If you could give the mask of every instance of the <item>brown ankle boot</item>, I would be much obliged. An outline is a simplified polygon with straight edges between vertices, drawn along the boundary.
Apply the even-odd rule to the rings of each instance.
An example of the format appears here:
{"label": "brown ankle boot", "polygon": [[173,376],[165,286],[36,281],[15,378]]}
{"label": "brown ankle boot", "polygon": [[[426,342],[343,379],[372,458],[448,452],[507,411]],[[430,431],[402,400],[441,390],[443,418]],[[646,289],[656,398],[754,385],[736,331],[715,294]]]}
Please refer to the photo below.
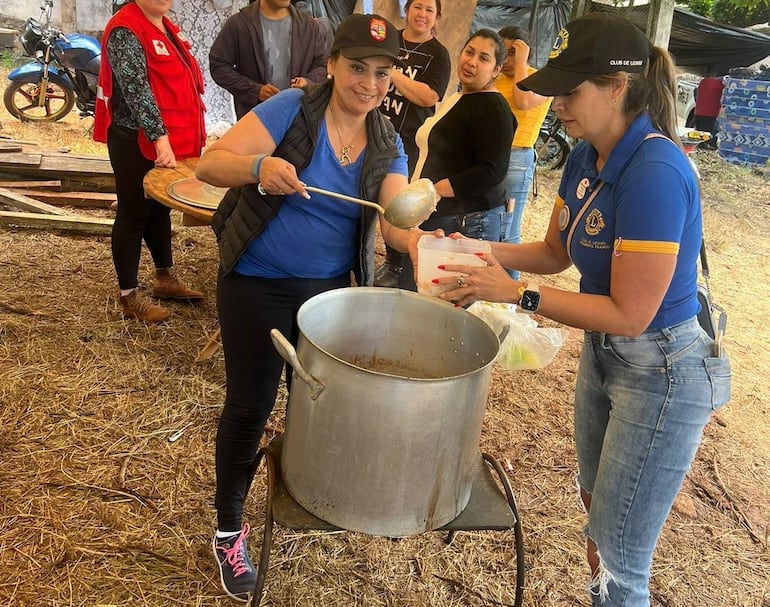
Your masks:
{"label": "brown ankle boot", "polygon": [[162,322],[168,319],[170,315],[170,311],[163,307],[153,303],[140,295],[137,289],[127,295],[119,297],[121,308],[124,316],[128,318],[133,318],[153,323]]}
{"label": "brown ankle boot", "polygon": [[174,268],[158,268],[156,271],[156,279],[152,294],[154,297],[166,299],[188,300],[199,300],[203,298],[203,293],[189,288],[183,285],[176,276]]}

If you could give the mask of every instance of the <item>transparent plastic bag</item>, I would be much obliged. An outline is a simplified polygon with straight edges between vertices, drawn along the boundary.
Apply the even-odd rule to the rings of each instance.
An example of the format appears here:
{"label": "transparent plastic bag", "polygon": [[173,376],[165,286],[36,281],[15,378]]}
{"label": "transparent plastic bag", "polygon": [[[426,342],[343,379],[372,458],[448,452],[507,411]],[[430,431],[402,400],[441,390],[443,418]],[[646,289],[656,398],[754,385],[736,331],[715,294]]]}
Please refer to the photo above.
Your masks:
{"label": "transparent plastic bag", "polygon": [[468,311],[485,321],[501,338],[501,345],[496,361],[502,367],[509,370],[540,369],[551,363],[558,351],[566,341],[568,331],[560,328],[547,328],[539,327],[531,315],[517,312],[514,305],[479,301],[469,306]]}

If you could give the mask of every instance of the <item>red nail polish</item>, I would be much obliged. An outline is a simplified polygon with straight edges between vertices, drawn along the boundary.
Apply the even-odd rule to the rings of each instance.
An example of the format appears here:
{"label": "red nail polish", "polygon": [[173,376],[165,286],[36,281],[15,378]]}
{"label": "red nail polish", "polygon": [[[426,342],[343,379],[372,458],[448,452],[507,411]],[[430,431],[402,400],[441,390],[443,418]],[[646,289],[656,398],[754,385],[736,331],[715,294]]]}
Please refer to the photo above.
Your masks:
{"label": "red nail polish", "polygon": [[438,265],[437,268],[441,270],[445,270],[446,268],[446,266],[442,264],[443,265]]}
{"label": "red nail polish", "polygon": [[474,254],[477,256],[482,257],[486,254],[482,252],[475,252]]}
{"label": "red nail polish", "polygon": [[439,284],[439,279],[437,278],[435,278],[430,281],[434,284]]}

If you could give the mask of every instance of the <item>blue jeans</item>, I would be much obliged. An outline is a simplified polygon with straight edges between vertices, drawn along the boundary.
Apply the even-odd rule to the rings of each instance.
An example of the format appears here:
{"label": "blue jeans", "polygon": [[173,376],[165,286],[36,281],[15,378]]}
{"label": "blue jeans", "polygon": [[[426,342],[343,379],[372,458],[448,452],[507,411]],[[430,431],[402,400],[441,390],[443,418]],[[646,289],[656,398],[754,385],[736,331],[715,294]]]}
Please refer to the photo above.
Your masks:
{"label": "blue jeans", "polygon": [[586,332],[577,378],[574,419],[580,487],[592,496],[586,531],[598,548],[600,568],[590,586],[594,607],[648,607],[650,567],[655,546],[669,511],[694,458],[705,426],[714,410],[729,400],[731,376],[728,358],[713,358],[713,343],[694,318],[672,327],[646,332],[636,339],[591,332]]}
{"label": "blue jeans", "polygon": [[[452,233],[459,232],[468,237],[495,242],[503,241],[505,216],[511,214],[505,212],[505,207],[501,206],[485,211],[479,211],[467,214],[437,217],[432,216],[419,226],[422,230],[430,231],[442,228],[447,236]],[[414,280],[414,272],[410,257],[406,256],[403,270],[399,276],[399,288],[416,291],[416,284]]]}
{"label": "blue jeans", "polygon": [[[534,149],[526,148],[511,148],[509,167],[504,182],[507,197],[514,200],[513,212],[508,213],[503,242],[519,243],[521,239],[521,226],[524,209],[527,203],[528,197],[534,174],[536,158]],[[518,280],[520,273],[516,270],[507,270],[513,279]]]}

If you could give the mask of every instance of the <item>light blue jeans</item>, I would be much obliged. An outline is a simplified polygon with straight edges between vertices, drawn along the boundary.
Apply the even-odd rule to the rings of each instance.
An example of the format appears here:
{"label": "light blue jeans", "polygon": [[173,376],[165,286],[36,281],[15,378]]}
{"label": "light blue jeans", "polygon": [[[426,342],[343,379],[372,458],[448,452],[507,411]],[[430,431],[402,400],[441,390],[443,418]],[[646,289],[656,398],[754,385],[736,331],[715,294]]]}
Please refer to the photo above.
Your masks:
{"label": "light blue jeans", "polygon": [[713,342],[694,318],[675,326],[646,332],[636,339],[591,332],[586,333],[580,361],[575,397],[574,423],[580,487],[592,496],[586,532],[598,548],[600,567],[591,584],[592,604],[596,607],[648,607],[650,567],[655,546],[671,507],[698,449],[704,428],[714,410],[730,399],[731,372],[728,357],[715,358]]}
{"label": "light blue jeans", "polygon": [[[460,215],[455,215],[439,217],[432,216],[420,225],[420,229],[429,231],[442,228],[447,236],[452,233],[459,232],[468,237],[495,242],[502,241],[505,233],[504,226],[510,213],[506,213],[504,205],[489,210]],[[403,270],[399,276],[399,288],[416,291],[416,284],[414,280],[413,266],[410,259],[406,256]]]}
{"label": "light blue jeans", "polygon": [[[512,212],[508,213],[507,221],[504,227],[504,242],[519,243],[521,239],[521,226],[524,209],[526,205],[534,174],[536,160],[534,149],[526,148],[512,148],[510,156],[508,171],[504,180],[507,198],[515,201]],[[507,270],[512,278],[518,280],[520,273],[516,270]]]}

